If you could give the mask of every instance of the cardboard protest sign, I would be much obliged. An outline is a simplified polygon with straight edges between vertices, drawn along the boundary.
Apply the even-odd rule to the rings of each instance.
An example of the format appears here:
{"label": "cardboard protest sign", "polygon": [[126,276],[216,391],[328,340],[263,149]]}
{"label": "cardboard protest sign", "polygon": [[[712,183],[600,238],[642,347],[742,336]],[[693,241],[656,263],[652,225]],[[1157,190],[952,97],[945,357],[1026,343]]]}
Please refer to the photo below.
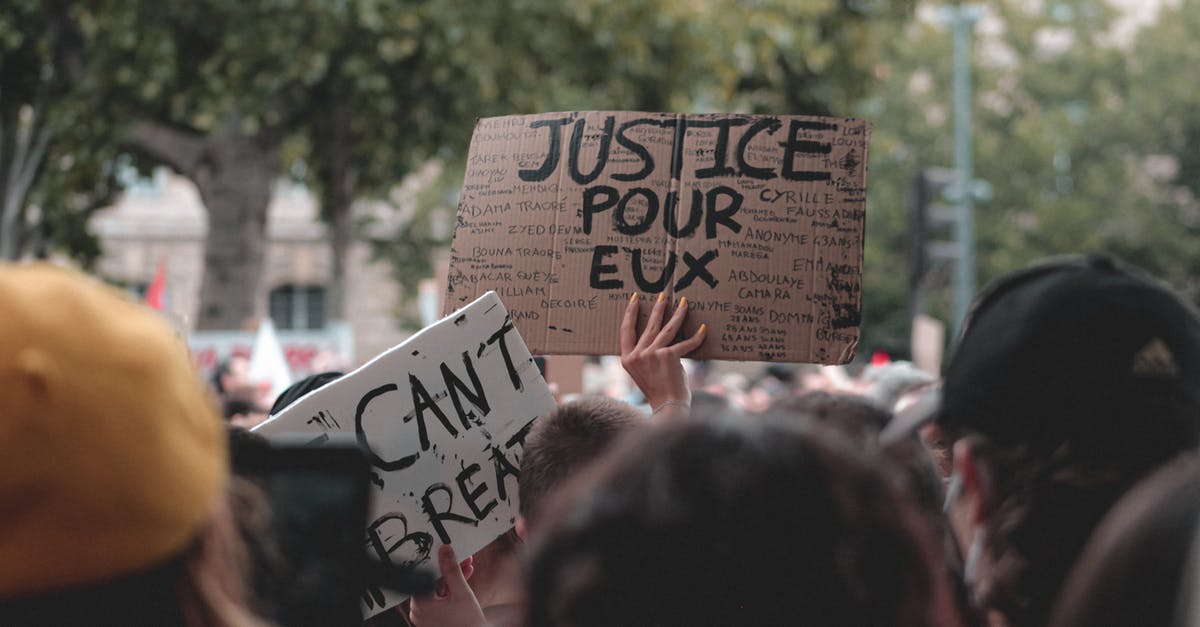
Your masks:
{"label": "cardboard protest sign", "polygon": [[[844,363],[850,360],[859,338],[868,123],[860,120],[791,116],[696,115],[626,112],[576,112],[480,119],[474,131],[458,213],[445,306],[448,311],[491,289],[504,297],[515,324],[535,354],[618,354],[618,325],[631,292],[687,298],[690,310],[684,335],[707,323],[709,336],[693,357],[744,360]],[[648,316],[653,300],[643,296],[642,315]]]}
{"label": "cardboard protest sign", "polygon": [[[451,543],[460,555],[470,555],[512,527],[518,512],[517,482],[523,439],[535,420],[556,408],[553,397],[497,294],[489,292],[454,314],[429,327],[350,374],[307,395],[254,430],[266,436],[310,431],[317,440],[330,431],[355,434],[372,467],[375,500],[365,544],[379,560],[399,565],[425,564],[436,569],[436,547]],[[377,613],[404,600],[372,589],[364,598],[368,612]]]}

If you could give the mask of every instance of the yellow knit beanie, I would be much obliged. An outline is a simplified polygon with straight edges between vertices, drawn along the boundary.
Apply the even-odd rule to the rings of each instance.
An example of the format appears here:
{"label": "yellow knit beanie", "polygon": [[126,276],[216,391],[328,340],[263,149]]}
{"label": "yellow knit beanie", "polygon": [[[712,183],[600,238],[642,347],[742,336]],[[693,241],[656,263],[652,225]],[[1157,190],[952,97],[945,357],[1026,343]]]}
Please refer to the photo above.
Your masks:
{"label": "yellow knit beanie", "polygon": [[159,315],[92,279],[71,270],[40,265],[0,265],[0,600],[103,581],[162,563],[185,548],[209,518],[228,478],[226,440],[223,426],[181,340]]}

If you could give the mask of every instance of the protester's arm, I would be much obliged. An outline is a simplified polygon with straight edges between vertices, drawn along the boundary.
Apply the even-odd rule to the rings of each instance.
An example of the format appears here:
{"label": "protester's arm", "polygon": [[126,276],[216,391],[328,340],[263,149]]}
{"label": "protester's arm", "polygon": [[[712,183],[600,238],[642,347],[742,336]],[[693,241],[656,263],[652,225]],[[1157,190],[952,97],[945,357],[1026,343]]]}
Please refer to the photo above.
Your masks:
{"label": "protester's arm", "polygon": [[666,420],[687,415],[691,397],[681,359],[702,344],[706,329],[704,324],[689,338],[673,343],[682,325],[687,312],[686,298],[681,299],[670,318],[663,324],[668,302],[661,293],[650,314],[646,327],[639,336],[636,332],[640,305],[636,292],[628,304],[620,329],[621,351],[621,363],[642,392],[653,411],[655,420]]}
{"label": "protester's arm", "polygon": [[484,627],[485,617],[473,592],[467,583],[471,568],[470,564],[460,565],[451,546],[443,545],[438,552],[439,565],[443,575],[434,594],[429,596],[412,598],[409,619],[415,627]]}

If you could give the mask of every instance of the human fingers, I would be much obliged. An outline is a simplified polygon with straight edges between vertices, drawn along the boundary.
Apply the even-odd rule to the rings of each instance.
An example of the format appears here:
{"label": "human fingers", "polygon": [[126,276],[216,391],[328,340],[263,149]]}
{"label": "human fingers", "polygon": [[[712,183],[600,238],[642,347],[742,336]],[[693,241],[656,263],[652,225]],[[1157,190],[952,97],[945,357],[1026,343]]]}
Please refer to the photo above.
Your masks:
{"label": "human fingers", "polygon": [[636,330],[640,308],[640,300],[636,291],[631,296],[629,301],[620,326],[620,347],[622,355],[627,355],[633,350],[637,342],[637,337]]}
{"label": "human fingers", "polygon": [[456,558],[453,548],[449,545],[442,545],[438,551],[438,559],[447,594],[454,595],[467,590],[467,584],[463,569]]}
{"label": "human fingers", "polygon": [[645,348],[651,344],[656,338],[661,328],[663,316],[666,306],[666,298],[665,293],[659,293],[657,300],[650,314],[647,324],[640,337],[635,348]]}
{"label": "human fingers", "polygon": [[696,333],[689,337],[670,347],[669,349],[673,355],[680,358],[690,353],[699,347],[704,341],[706,334],[706,324],[701,324]]}
{"label": "human fingers", "polygon": [[660,348],[668,346],[673,342],[682,325],[687,312],[687,301],[685,296],[680,300],[673,313],[667,322],[650,345],[650,348]]}

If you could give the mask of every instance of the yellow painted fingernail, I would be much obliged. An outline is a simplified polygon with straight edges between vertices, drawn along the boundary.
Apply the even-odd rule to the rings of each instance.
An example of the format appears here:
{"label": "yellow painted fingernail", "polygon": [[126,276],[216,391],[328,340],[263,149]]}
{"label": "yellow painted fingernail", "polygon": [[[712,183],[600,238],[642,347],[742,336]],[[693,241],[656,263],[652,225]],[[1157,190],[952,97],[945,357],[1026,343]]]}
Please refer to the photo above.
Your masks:
{"label": "yellow painted fingernail", "polygon": [[706,330],[706,324],[701,324],[698,330],[698,333],[703,334]]}
{"label": "yellow painted fingernail", "polygon": [[683,308],[685,308],[687,303],[686,297],[682,297],[680,300],[678,307]]}
{"label": "yellow painted fingernail", "polygon": [[630,298],[630,302],[634,302],[638,300],[638,296],[637,292],[633,292]]}
{"label": "yellow painted fingernail", "polygon": [[662,293],[660,292],[657,299],[658,302],[662,302],[665,298],[665,293]]}

